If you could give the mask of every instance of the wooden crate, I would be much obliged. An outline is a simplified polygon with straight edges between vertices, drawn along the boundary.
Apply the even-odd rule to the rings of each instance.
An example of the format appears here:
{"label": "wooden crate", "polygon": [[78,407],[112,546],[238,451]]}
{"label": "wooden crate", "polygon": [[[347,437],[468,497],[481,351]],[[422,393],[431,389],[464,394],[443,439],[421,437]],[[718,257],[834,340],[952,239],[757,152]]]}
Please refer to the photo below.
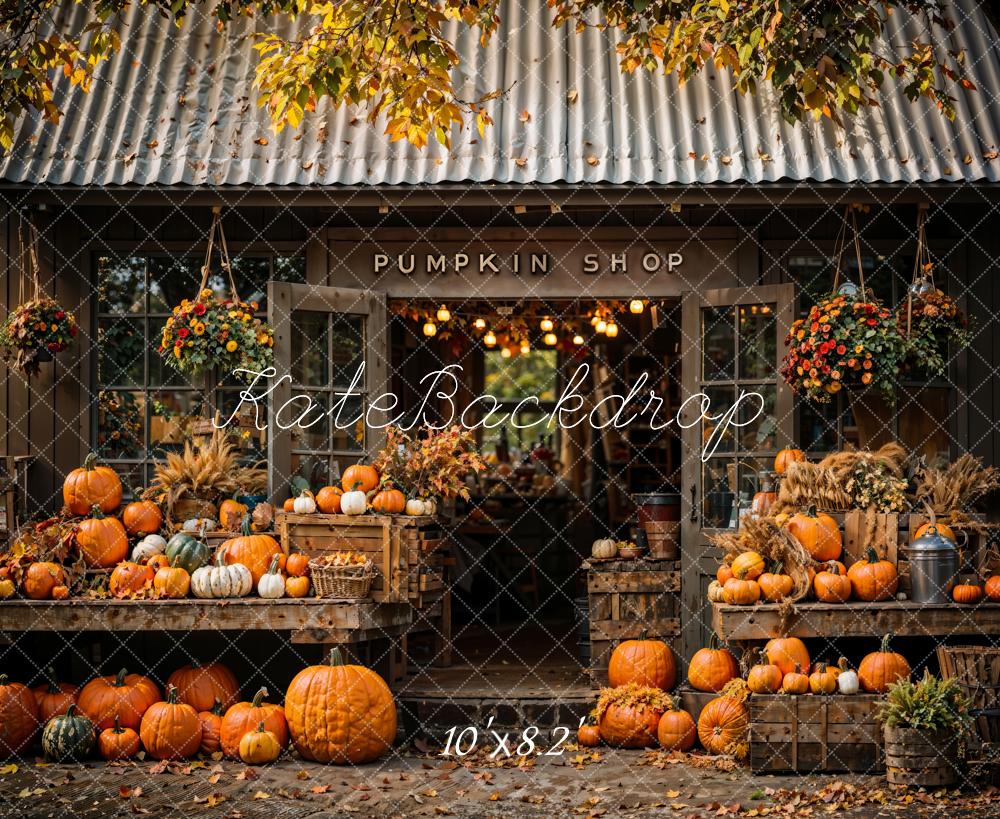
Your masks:
{"label": "wooden crate", "polygon": [[974,746],[989,746],[1000,742],[1000,649],[992,646],[953,646],[939,645],[936,651],[942,678],[947,679],[956,678],[971,701],[974,716],[973,729]]}
{"label": "wooden crate", "polygon": [[813,696],[763,695],[754,694],[747,701],[750,717],[749,746],[749,761],[752,772],[797,772],[801,773],[845,771],[864,773],[882,773],[885,769],[882,747],[883,739],[882,729],[875,719],[878,696],[873,694]]}
{"label": "wooden crate", "polygon": [[589,631],[591,646],[590,675],[594,685],[606,685],[608,664],[612,650],[623,640],[638,638],[644,630],[649,638],[661,638],[671,645],[680,633],[680,561],[614,560],[605,562],[593,561],[588,564],[588,593]]}

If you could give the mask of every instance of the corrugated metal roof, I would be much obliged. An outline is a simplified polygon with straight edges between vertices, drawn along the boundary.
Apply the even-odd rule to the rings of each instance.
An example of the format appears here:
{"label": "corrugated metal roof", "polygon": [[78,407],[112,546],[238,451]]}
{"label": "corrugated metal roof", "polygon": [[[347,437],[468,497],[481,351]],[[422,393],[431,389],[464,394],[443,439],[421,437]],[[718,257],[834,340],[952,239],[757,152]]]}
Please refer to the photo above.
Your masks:
{"label": "corrugated metal roof", "polygon": [[[473,127],[456,137],[450,152],[433,143],[422,151],[389,141],[356,110],[323,107],[298,130],[273,134],[251,86],[255,61],[251,22],[235,23],[231,37],[219,36],[203,6],[196,7],[180,30],[140,4],[133,4],[126,19],[123,53],[102,68],[90,94],[69,91],[60,79],[56,96],[66,115],[57,127],[26,119],[12,154],[0,162],[0,178],[13,182],[84,185],[310,186],[423,184],[453,182],[550,183],[710,183],[803,180],[851,182],[998,181],[1000,162],[994,158],[1000,138],[1000,60],[994,34],[976,0],[953,0],[951,46],[967,52],[969,75],[979,91],[961,94],[956,121],[951,124],[923,100],[911,104],[895,86],[885,90],[881,105],[850,120],[845,131],[826,121],[792,126],[780,119],[769,89],[745,98],[734,94],[724,73],[710,70],[680,88],[673,77],[643,74],[626,77],[617,68],[613,34],[552,28],[544,0],[501,0],[502,27],[486,52],[479,49],[474,32],[461,32],[458,43],[465,60],[457,72],[461,95],[470,99],[497,88],[512,88],[507,96],[491,104],[495,123],[480,140]],[[893,33],[893,42],[908,42],[916,22],[897,12],[904,30]],[[87,6],[64,4],[63,10],[78,26]]]}

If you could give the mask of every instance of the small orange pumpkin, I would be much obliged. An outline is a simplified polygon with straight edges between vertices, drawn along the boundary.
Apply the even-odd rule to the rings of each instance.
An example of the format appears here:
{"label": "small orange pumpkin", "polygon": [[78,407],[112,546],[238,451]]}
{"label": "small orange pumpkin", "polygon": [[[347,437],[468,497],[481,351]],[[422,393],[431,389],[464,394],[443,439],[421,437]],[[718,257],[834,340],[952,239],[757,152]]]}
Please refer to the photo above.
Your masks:
{"label": "small orange pumpkin", "polygon": [[77,687],[69,683],[59,682],[56,677],[54,668],[50,666],[45,670],[46,682],[31,688],[37,704],[39,723],[43,726],[51,717],[65,714],[69,706],[75,703],[78,691]]}
{"label": "small orange pumpkin", "polygon": [[596,747],[600,745],[601,741],[600,731],[597,725],[593,724],[585,723],[578,728],[577,737],[577,742],[580,747]]}
{"label": "small orange pumpkin", "polygon": [[757,580],[763,598],[769,602],[780,602],[791,595],[794,584],[793,578],[789,575],[782,572],[783,564],[778,563],[772,571],[763,573]]}
{"label": "small orange pumpkin", "polygon": [[137,674],[128,674],[124,668],[115,676],[97,677],[86,684],[81,690],[78,697],[79,710],[90,719],[98,730],[113,727],[116,716],[124,726],[138,729],[143,715],[152,704],[160,700],[160,693],[156,684],[150,678]]}
{"label": "small orange pumpkin", "polygon": [[774,470],[777,474],[782,475],[786,472],[791,463],[806,461],[806,455],[802,450],[794,448],[786,448],[779,451],[775,457],[774,462]]}
{"label": "small orange pumpkin", "polygon": [[[279,564],[283,569],[285,556],[279,543],[270,535],[252,532],[250,515],[244,515],[240,536],[224,541],[219,548],[227,565],[239,563],[247,567],[251,572],[253,584],[255,588],[263,575],[267,573],[272,559],[275,555],[279,555]],[[252,730],[256,725],[255,723],[246,730]]]}
{"label": "small orange pumpkin", "polygon": [[690,684],[698,690],[708,692],[719,692],[731,680],[739,676],[739,669],[736,659],[728,650],[720,647],[717,635],[713,633],[709,647],[701,648],[693,655],[688,667],[688,679]]}
{"label": "small orange pumpkin", "polygon": [[285,579],[285,594],[290,598],[303,598],[307,596],[309,592],[311,584],[310,578],[306,576],[290,576]]}
{"label": "small orange pumpkin", "polygon": [[671,689],[676,681],[676,666],[672,650],[663,640],[646,638],[646,631],[642,630],[638,639],[627,640],[616,646],[611,655],[608,668],[609,686],[616,687],[633,682],[645,686],[667,690]]}
{"label": "small orange pumpkin", "polygon": [[134,729],[120,726],[120,721],[116,716],[114,724],[111,728],[107,728],[100,732],[97,743],[100,756],[107,761],[116,761],[130,759],[138,753],[140,745],[140,736]]}
{"label": "small orange pumpkin", "polygon": [[168,685],[166,701],[154,703],[143,714],[139,731],[142,744],[150,757],[157,760],[182,759],[190,757],[197,753],[200,747],[202,736],[201,723],[195,710],[189,705],[178,700],[176,688]]}
{"label": "small orange pumpkin", "polygon": [[749,580],[733,577],[727,581],[723,587],[723,600],[730,605],[752,605],[760,601],[761,593],[761,588],[755,580]]}
{"label": "small orange pumpkin", "polygon": [[199,751],[204,755],[209,756],[221,751],[221,743],[220,739],[223,708],[221,703],[217,698],[211,710],[199,712],[198,716],[202,729],[202,736]]}
{"label": "small orange pumpkin", "polygon": [[69,599],[71,595],[69,587],[65,585],[56,585],[52,590],[52,600],[65,600]]}
{"label": "small orange pumpkin", "polygon": [[824,570],[817,573],[813,582],[813,588],[818,601],[832,603],[842,603],[847,601],[850,597],[852,586],[850,579],[842,573],[836,561],[831,561]]}
{"label": "small orange pumpkin", "polygon": [[815,506],[811,506],[806,512],[793,515],[785,527],[805,549],[813,559],[821,563],[838,559],[842,552],[842,539],[839,527],[833,518],[823,513],[817,513]]}
{"label": "small orange pumpkin", "polygon": [[154,576],[153,587],[163,599],[183,599],[188,595],[191,579],[189,574],[185,569],[174,566],[158,568]]}
{"label": "small orange pumpkin", "polygon": [[747,678],[747,685],[752,693],[761,694],[770,694],[777,693],[782,687],[783,675],[779,667],[770,662],[765,651],[760,649],[760,661],[750,669]]}
{"label": "small orange pumpkin", "polygon": [[809,678],[806,674],[802,673],[801,667],[797,663],[793,671],[784,675],[782,683],[782,692],[793,695],[799,695],[808,693],[810,688],[810,682]]}
{"label": "small orange pumpkin", "polygon": [[818,668],[809,675],[809,688],[813,694],[830,694],[836,691],[837,687],[837,674],[825,662],[819,664]]}
{"label": "small orange pumpkin", "polygon": [[716,574],[716,578],[720,585],[724,586],[725,582],[734,576],[734,575],[731,565],[727,563],[723,563],[719,567]]}
{"label": "small orange pumpkin", "polygon": [[884,693],[890,684],[909,677],[911,670],[905,658],[900,654],[891,651],[889,647],[890,635],[884,635],[879,651],[870,653],[864,657],[858,668],[858,676],[861,687],[868,693]]}
{"label": "small orange pumpkin", "polygon": [[991,601],[1000,602],[1000,575],[993,575],[986,580],[985,587],[985,594]]}
{"label": "small orange pumpkin", "polygon": [[982,601],[984,595],[982,586],[974,583],[961,583],[955,585],[952,591],[952,597],[955,603],[973,605]]}
{"label": "small orange pumpkin", "polygon": [[51,599],[56,586],[65,586],[65,575],[61,566],[52,562],[36,562],[30,564],[24,575],[22,582],[22,588],[25,595],[30,599],[38,600]]}
{"label": "small orange pumpkin", "polygon": [[135,536],[154,534],[159,531],[163,523],[163,516],[158,506],[150,500],[137,500],[131,502],[124,507],[122,514],[122,522],[128,534]]}
{"label": "small orange pumpkin", "polygon": [[375,468],[369,465],[357,464],[348,467],[342,475],[341,485],[344,491],[359,490],[367,493],[377,488],[379,484],[379,475]]}
{"label": "small orange pumpkin", "polygon": [[886,559],[879,559],[874,548],[869,547],[865,558],[852,564],[847,573],[854,597],[860,600],[868,602],[889,600],[895,596],[898,586],[898,576],[896,566]]}
{"label": "small orange pumpkin", "polygon": [[283,501],[282,507],[283,511],[288,512],[294,512],[294,508],[295,498],[291,497]]}
{"label": "small orange pumpkin", "polygon": [[288,575],[294,577],[307,577],[309,574],[309,556],[301,552],[294,552],[289,554],[286,561],[285,570]]}
{"label": "small orange pumpkin", "polygon": [[913,537],[914,541],[928,532],[932,527],[936,529],[937,534],[950,540],[954,543],[957,543],[957,537],[955,532],[951,527],[946,524],[934,522],[927,522],[918,527]]}
{"label": "small orange pumpkin", "polygon": [[315,496],[316,504],[320,511],[326,514],[339,514],[341,511],[341,498],[343,491],[340,487],[332,486],[323,486]]}
{"label": "small orange pumpkin", "polygon": [[75,537],[77,547],[87,566],[91,568],[112,568],[128,556],[128,538],[124,527],[117,518],[105,517],[100,507],[95,505],[90,518],[83,520],[78,526]]}
{"label": "small orange pumpkin", "polygon": [[170,567],[170,559],[163,553],[157,553],[159,554],[152,555],[147,559],[145,565],[152,569],[155,572],[161,569]]}
{"label": "small orange pumpkin", "polygon": [[372,498],[370,505],[374,512],[384,514],[400,514],[405,510],[406,500],[405,496],[402,491],[387,484],[382,487]]}
{"label": "small orange pumpkin", "polygon": [[676,701],[673,708],[664,712],[659,721],[657,729],[657,738],[661,747],[671,751],[687,751],[694,746],[697,736],[697,727],[693,718],[686,710],[676,708]]}
{"label": "small orange pumpkin", "polygon": [[235,496],[232,498],[228,498],[222,501],[219,507],[219,521],[221,529],[225,531],[238,531],[244,516],[248,513],[248,506],[238,501]]}
{"label": "small orange pumpkin", "polygon": [[223,717],[220,732],[221,747],[226,756],[233,759],[239,759],[239,743],[244,735],[263,723],[266,729],[274,733],[282,747],[287,746],[289,733],[284,709],[279,705],[264,702],[264,697],[268,695],[267,689],[262,687],[256,693],[252,701],[238,703],[229,708]]}
{"label": "small orange pumpkin", "polygon": [[64,502],[73,515],[82,516],[91,512],[92,508],[96,505],[106,514],[113,513],[120,505],[123,493],[121,481],[116,472],[109,467],[98,465],[96,453],[90,453],[86,458],[82,467],[72,470],[66,478],[63,485],[63,494]]}
{"label": "small orange pumpkin", "polygon": [[151,566],[130,562],[122,562],[112,571],[109,581],[109,592],[113,597],[121,599],[140,592],[152,586],[156,572]]}
{"label": "small orange pumpkin", "polygon": [[748,580],[754,580],[760,576],[765,570],[765,562],[763,557],[759,553],[752,551],[748,551],[740,554],[733,560],[731,567],[734,576],[739,579]]}

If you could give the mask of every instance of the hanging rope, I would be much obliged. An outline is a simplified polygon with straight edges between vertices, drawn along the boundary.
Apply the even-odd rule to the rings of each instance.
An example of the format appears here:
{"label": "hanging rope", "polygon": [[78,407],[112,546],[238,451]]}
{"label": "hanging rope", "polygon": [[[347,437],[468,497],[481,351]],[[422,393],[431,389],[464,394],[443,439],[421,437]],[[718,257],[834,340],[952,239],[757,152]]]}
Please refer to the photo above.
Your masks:
{"label": "hanging rope", "polygon": [[917,246],[912,280],[907,292],[906,319],[905,335],[909,339],[912,329],[913,298],[915,294],[919,292],[925,283],[929,284],[932,289],[936,287],[933,275],[933,265],[927,243],[925,230],[928,213],[928,205],[922,204],[918,208],[917,227]]}
{"label": "hanging rope", "polygon": [[858,227],[856,214],[857,206],[849,203],[846,207],[840,230],[835,243],[833,293],[837,292],[840,282],[841,268],[843,261],[843,257],[847,247],[847,234],[849,227],[853,234],[853,241],[858,268],[860,294],[863,301],[866,297],[867,291],[864,274],[864,269],[861,249],[860,232]]}
{"label": "hanging rope", "polygon": [[[30,300],[37,300],[42,296],[42,290],[39,275],[40,269],[37,252],[38,232],[30,216],[26,217],[22,211],[19,215],[18,239],[19,265],[20,269],[19,284],[19,304],[26,304],[26,284],[30,275],[31,289]],[[27,242],[24,238],[27,233]]]}
{"label": "hanging rope", "polygon": [[220,265],[225,272],[230,287],[232,299],[236,302],[240,301],[232,270],[229,254],[221,219],[221,207],[216,205],[213,209],[213,217],[208,236],[204,263],[201,270],[202,274],[200,285],[195,300],[199,298],[202,291],[206,289],[211,270],[213,252],[217,237],[219,247]]}

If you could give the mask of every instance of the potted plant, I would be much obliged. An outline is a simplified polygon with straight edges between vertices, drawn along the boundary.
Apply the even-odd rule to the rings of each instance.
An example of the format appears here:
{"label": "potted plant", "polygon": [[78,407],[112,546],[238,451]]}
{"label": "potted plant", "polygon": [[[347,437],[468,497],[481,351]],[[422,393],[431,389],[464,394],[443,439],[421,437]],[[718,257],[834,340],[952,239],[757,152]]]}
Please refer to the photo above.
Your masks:
{"label": "potted plant", "polygon": [[949,785],[959,781],[960,745],[971,721],[969,710],[971,704],[956,679],[941,680],[925,670],[923,678],[916,684],[905,678],[891,684],[878,706],[877,717],[884,727],[885,753],[887,776],[889,783],[932,787]]}

